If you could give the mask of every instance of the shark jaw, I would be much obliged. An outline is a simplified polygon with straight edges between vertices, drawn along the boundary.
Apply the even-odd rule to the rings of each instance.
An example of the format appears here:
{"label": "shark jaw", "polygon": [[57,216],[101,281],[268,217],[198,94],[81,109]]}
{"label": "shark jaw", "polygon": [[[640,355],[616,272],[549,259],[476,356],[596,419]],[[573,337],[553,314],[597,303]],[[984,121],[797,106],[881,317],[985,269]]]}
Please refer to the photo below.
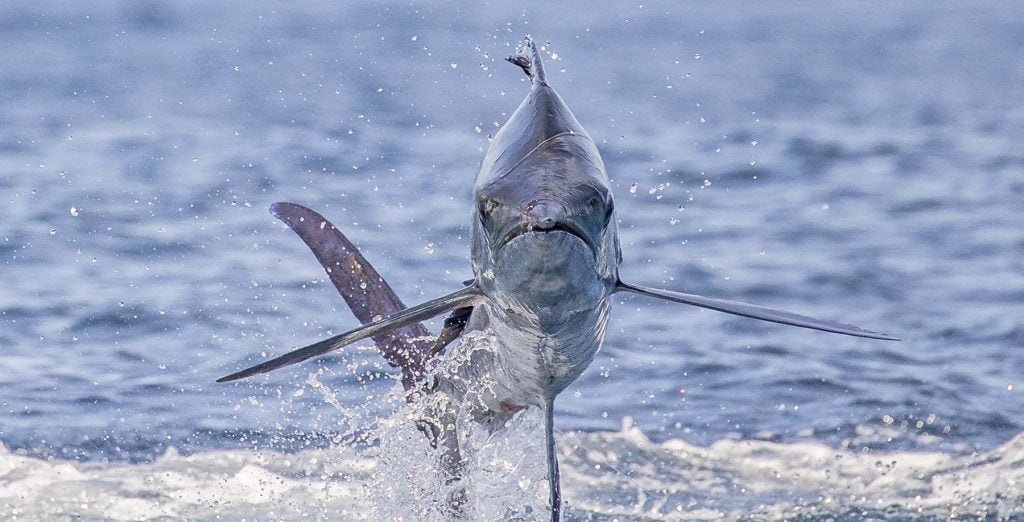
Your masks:
{"label": "shark jaw", "polygon": [[584,243],[594,256],[597,257],[597,249],[595,244],[580,227],[568,222],[559,222],[547,227],[532,223],[525,223],[515,226],[505,234],[495,247],[495,252],[500,252],[503,248],[514,240],[523,236],[531,235],[539,238],[561,232],[575,237]]}

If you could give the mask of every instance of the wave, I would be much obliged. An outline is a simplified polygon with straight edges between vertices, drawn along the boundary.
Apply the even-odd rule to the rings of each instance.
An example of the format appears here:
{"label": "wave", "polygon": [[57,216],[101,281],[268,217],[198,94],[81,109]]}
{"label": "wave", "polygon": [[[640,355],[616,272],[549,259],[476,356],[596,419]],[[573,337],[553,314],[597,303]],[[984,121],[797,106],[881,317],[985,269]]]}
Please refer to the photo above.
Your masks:
{"label": "wave", "polygon": [[[1024,513],[1024,433],[992,451],[961,456],[938,452],[894,452],[834,448],[812,440],[786,443],[724,439],[702,447],[678,439],[655,443],[626,418],[620,431],[562,433],[558,440],[563,486],[569,520],[822,520],[878,518],[908,520],[976,518],[1014,520]],[[349,445],[287,453],[273,451],[221,450],[182,455],[172,448],[155,461],[146,463],[89,463],[29,457],[0,447],[0,517],[7,519],[72,519],[138,520],[227,518],[380,520],[401,517],[416,520],[436,519],[441,512],[445,491],[425,440],[400,414],[379,425],[389,435],[373,444]],[[542,519],[546,510],[541,415],[527,412],[515,418],[506,431],[472,434],[469,472],[470,518],[475,520]]]}

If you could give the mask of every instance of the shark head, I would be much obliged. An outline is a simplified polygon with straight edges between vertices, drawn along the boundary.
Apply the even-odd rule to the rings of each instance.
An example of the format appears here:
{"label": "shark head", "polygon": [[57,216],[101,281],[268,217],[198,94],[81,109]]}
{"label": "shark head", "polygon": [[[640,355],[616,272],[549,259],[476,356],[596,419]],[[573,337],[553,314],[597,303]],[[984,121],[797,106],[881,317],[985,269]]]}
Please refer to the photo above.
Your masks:
{"label": "shark head", "polygon": [[537,50],[530,46],[512,60],[525,70],[532,80],[531,91],[491,143],[484,159],[474,187],[475,209],[473,224],[473,263],[477,280],[486,293],[499,292],[525,300],[586,299],[591,303],[611,292],[617,280],[617,268],[621,259],[615,220],[614,202],[604,164],[594,143],[558,94],[545,82]]}

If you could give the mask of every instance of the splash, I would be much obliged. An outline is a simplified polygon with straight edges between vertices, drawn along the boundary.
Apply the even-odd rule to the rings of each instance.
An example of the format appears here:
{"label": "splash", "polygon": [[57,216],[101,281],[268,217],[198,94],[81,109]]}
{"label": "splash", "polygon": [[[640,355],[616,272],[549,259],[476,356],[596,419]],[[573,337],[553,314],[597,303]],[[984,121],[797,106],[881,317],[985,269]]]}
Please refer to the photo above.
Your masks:
{"label": "splash", "polygon": [[[814,441],[786,443],[746,440],[720,440],[706,447],[675,440],[655,444],[627,420],[620,432],[564,433],[558,444],[569,520],[779,520],[784,519],[817,520],[880,518],[908,520],[957,519],[1010,519],[1024,515],[1024,433],[991,452],[961,457],[932,452],[865,452],[836,449]],[[393,416],[381,422],[378,429],[388,432],[377,447],[340,446],[288,454],[271,451],[211,451],[184,457],[172,449],[151,464],[83,463],[25,457],[0,447],[0,518],[33,520],[74,518],[120,520],[243,518],[276,519],[324,518],[346,520],[431,520],[444,513],[445,487],[439,480],[436,455],[412,423]],[[483,429],[467,435],[473,449],[468,454],[469,520],[535,520],[545,511],[541,416],[528,410],[513,418],[506,429],[492,434]]]}
{"label": "splash", "polygon": [[[537,520],[546,517],[547,491],[543,441],[543,415],[536,407],[520,411],[501,427],[477,423],[472,408],[490,388],[485,375],[466,386],[464,395],[424,394],[408,405],[398,385],[384,400],[398,406],[389,414],[372,419],[367,408],[345,406],[314,374],[308,383],[341,413],[342,423],[361,436],[343,438],[354,443],[293,453],[248,450],[210,451],[184,456],[172,448],[149,464],[90,463],[34,458],[0,447],[0,519],[69,519],[144,520],[167,519],[244,519],[436,520],[453,517],[451,498],[465,498],[458,514],[468,520]],[[568,520],[826,520],[876,518],[909,520],[954,519],[1015,519],[1024,513],[1024,433],[989,452],[963,456],[943,453],[834,448],[813,440],[782,443],[757,440],[724,439],[703,447],[679,440],[654,443],[626,417],[619,432],[563,432],[557,441]],[[460,480],[455,482],[420,427],[429,418],[457,426],[463,467]],[[493,346],[493,335],[473,332],[454,345],[432,372],[452,379],[464,374],[467,364]],[[447,418],[436,415],[452,405],[460,414]]]}
{"label": "splash", "polygon": [[[427,384],[433,392],[421,394],[409,405],[379,423],[375,431],[379,446],[379,469],[367,489],[382,500],[376,503],[376,519],[389,520],[411,516],[418,520],[433,520],[460,516],[470,520],[531,520],[546,511],[547,493],[543,440],[543,414],[537,409],[524,409],[501,426],[477,422],[476,414],[487,395],[492,393],[492,381],[485,375],[472,374],[472,362],[475,357],[488,354],[496,344],[492,332],[473,332],[463,335],[430,370],[432,377]],[[460,460],[459,478],[455,480],[451,469],[442,462],[441,450],[431,447],[426,433],[430,429],[423,421],[456,434]],[[460,507],[453,512],[452,499],[459,499]],[[437,386],[442,380],[449,386]]]}

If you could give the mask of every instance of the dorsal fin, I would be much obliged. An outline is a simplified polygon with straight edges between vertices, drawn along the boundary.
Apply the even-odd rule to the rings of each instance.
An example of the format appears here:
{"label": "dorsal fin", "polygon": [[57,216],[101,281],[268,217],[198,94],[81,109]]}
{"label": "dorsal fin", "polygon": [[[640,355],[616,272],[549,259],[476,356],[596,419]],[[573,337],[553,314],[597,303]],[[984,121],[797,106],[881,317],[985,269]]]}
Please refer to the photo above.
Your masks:
{"label": "dorsal fin", "polygon": [[509,56],[506,60],[522,69],[531,80],[534,85],[546,85],[546,79],[540,52],[531,36],[525,35],[523,44],[519,47],[513,56]]}
{"label": "dorsal fin", "polygon": [[[364,325],[372,322],[375,318],[389,316],[404,310],[406,306],[388,284],[345,235],[326,219],[315,211],[294,203],[278,202],[271,206],[271,213],[290,227],[308,246],[327,273],[330,279],[357,319]],[[382,356],[392,365],[401,369],[403,387],[410,390],[423,371],[424,365],[434,344],[429,338],[431,334],[422,323],[415,323],[375,335],[373,339]]]}
{"label": "dorsal fin", "polygon": [[[351,241],[328,220],[315,211],[295,203],[279,202],[271,206],[271,213],[290,227],[305,242],[327,273],[330,279],[357,319],[365,326],[376,318],[395,314],[405,309],[405,305],[386,281],[365,258]],[[372,336],[382,356],[392,365],[401,368],[403,386],[408,392],[422,375],[426,363],[462,334],[473,307],[454,309],[444,323],[444,329],[432,342],[429,330],[420,322]],[[473,286],[474,280],[464,281],[465,286]]]}

